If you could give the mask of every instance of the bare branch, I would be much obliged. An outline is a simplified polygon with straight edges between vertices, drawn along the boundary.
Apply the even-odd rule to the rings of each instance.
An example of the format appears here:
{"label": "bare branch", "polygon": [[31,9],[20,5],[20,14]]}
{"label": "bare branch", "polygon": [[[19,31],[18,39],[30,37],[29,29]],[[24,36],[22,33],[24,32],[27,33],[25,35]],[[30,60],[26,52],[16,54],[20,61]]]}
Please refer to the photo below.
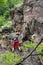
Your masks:
{"label": "bare branch", "polygon": [[33,54],[30,56],[35,56],[39,55],[43,56],[43,53],[39,53],[37,54]]}

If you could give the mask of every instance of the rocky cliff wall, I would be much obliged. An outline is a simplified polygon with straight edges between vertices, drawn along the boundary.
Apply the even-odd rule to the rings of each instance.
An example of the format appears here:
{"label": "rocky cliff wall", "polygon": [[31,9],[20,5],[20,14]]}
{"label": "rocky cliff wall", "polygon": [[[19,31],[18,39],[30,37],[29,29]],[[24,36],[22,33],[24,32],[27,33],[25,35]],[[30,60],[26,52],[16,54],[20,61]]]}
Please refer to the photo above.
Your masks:
{"label": "rocky cliff wall", "polygon": [[24,0],[24,4],[20,7],[16,8],[15,10],[11,10],[11,14],[13,11],[13,16],[11,15],[13,18],[12,18],[14,26],[13,24],[14,29],[13,27],[14,31],[15,31],[19,33],[19,31],[22,35],[23,33],[23,36],[28,35],[26,36],[33,34],[34,33],[43,34],[43,0]]}
{"label": "rocky cliff wall", "polygon": [[37,32],[39,34],[43,34],[43,0],[24,0],[24,4],[25,2],[24,7],[24,23],[25,21],[27,23],[27,27],[29,27],[31,33]]}

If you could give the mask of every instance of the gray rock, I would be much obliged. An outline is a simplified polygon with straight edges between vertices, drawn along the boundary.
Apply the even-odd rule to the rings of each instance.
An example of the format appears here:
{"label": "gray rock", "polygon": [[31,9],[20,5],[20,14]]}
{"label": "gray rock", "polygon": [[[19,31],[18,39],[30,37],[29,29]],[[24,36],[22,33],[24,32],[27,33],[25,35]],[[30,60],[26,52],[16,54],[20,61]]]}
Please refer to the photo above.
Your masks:
{"label": "gray rock", "polygon": [[[32,7],[25,5],[24,6],[24,12],[23,10],[24,14],[24,20],[27,24],[25,25],[29,24],[28,25],[27,27],[31,30],[30,31],[33,35],[34,31],[36,31],[40,34],[41,33],[43,33],[43,23],[42,25],[43,21],[43,6],[42,8],[43,4],[43,0],[36,0],[38,1],[34,0],[30,1],[31,0],[26,0],[25,3],[29,2],[28,1],[32,3],[33,2],[34,2],[33,5],[33,7]],[[41,3],[42,3],[42,4],[41,5]],[[26,30],[25,29],[25,31],[26,31]]]}

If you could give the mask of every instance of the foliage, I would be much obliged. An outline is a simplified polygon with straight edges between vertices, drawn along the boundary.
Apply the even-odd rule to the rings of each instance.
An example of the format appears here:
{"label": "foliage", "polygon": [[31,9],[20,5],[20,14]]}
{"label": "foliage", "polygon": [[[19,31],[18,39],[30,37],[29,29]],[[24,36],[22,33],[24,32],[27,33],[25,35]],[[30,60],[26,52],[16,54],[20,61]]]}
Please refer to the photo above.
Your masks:
{"label": "foliage", "polygon": [[[23,47],[28,48],[35,48],[37,44],[31,42],[23,45],[25,46]],[[43,45],[40,45],[36,50],[39,52],[41,52],[43,49]]]}
{"label": "foliage", "polygon": [[15,7],[18,7],[22,5],[24,0],[14,0],[15,5],[14,3]]}
{"label": "foliage", "polygon": [[[0,3],[0,15],[2,15],[7,11],[5,10],[9,10],[8,9],[7,1],[6,0],[1,0]],[[4,1],[6,2],[6,4],[3,2]],[[1,1],[2,1],[2,2],[1,3]]]}
{"label": "foliage", "polygon": [[0,0],[0,3],[2,3],[6,4],[7,0]]}
{"label": "foliage", "polygon": [[12,21],[8,20],[6,22],[5,17],[6,16],[0,16],[0,32],[3,28],[7,27],[11,27],[12,23]]}
{"label": "foliage", "polygon": [[[23,0],[0,0],[0,15],[3,15],[6,11],[9,12],[12,7],[18,7],[22,5],[23,4]],[[6,4],[5,5],[5,3],[6,3]]]}
{"label": "foliage", "polygon": [[8,21],[4,22],[6,24],[1,27],[2,29],[6,27],[8,27],[8,28],[12,25],[12,21]]}
{"label": "foliage", "polygon": [[12,24],[12,22],[10,21],[6,22],[4,22],[4,24],[5,25],[1,26],[0,31],[2,31],[2,29],[7,28],[5,27],[10,28]]}
{"label": "foliage", "polygon": [[40,45],[37,49],[39,53],[40,50],[40,53],[43,49],[43,45]]}
{"label": "foliage", "polygon": [[21,58],[19,57],[17,57],[13,54],[15,53],[9,52],[3,54],[2,53],[1,58],[3,61],[1,65],[14,65],[14,63],[19,62]]}
{"label": "foliage", "polygon": [[[13,6],[13,8],[21,6],[23,4],[23,0],[0,0],[0,16],[3,16],[1,17],[0,17],[1,21],[0,19],[0,27],[3,26],[3,23],[6,22],[7,18],[8,19],[10,15],[10,10]],[[4,18],[5,20],[5,22],[2,18],[1,20],[2,17],[6,17]],[[2,22],[2,23],[1,24],[1,22]],[[4,25],[5,27],[5,24]],[[6,23],[6,25],[7,25],[7,24]]]}
{"label": "foliage", "polygon": [[25,48],[33,48],[37,45],[31,41],[29,43],[25,43],[23,44]]}
{"label": "foliage", "polygon": [[5,18],[4,16],[0,16],[0,27],[4,24]]}
{"label": "foliage", "polygon": [[[21,49],[28,48],[33,48],[34,49],[35,48],[37,44],[33,44],[31,41],[29,44],[24,44],[24,48]],[[38,53],[42,53],[43,55],[43,44],[41,44],[41,46],[40,44],[36,50]],[[38,58],[43,59],[43,56],[41,55],[38,56],[40,57]]]}
{"label": "foliage", "polygon": [[8,6],[10,8],[14,7],[14,0],[7,0]]}

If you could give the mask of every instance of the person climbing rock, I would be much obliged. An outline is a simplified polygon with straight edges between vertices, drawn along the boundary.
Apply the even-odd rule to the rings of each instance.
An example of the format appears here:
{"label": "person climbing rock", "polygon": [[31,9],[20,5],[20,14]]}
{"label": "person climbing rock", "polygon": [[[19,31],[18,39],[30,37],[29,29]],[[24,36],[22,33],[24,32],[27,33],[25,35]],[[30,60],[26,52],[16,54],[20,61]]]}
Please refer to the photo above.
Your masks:
{"label": "person climbing rock", "polygon": [[17,48],[18,48],[18,49],[21,53],[21,47],[19,42],[18,37],[12,37],[12,52],[14,52],[14,49]]}

